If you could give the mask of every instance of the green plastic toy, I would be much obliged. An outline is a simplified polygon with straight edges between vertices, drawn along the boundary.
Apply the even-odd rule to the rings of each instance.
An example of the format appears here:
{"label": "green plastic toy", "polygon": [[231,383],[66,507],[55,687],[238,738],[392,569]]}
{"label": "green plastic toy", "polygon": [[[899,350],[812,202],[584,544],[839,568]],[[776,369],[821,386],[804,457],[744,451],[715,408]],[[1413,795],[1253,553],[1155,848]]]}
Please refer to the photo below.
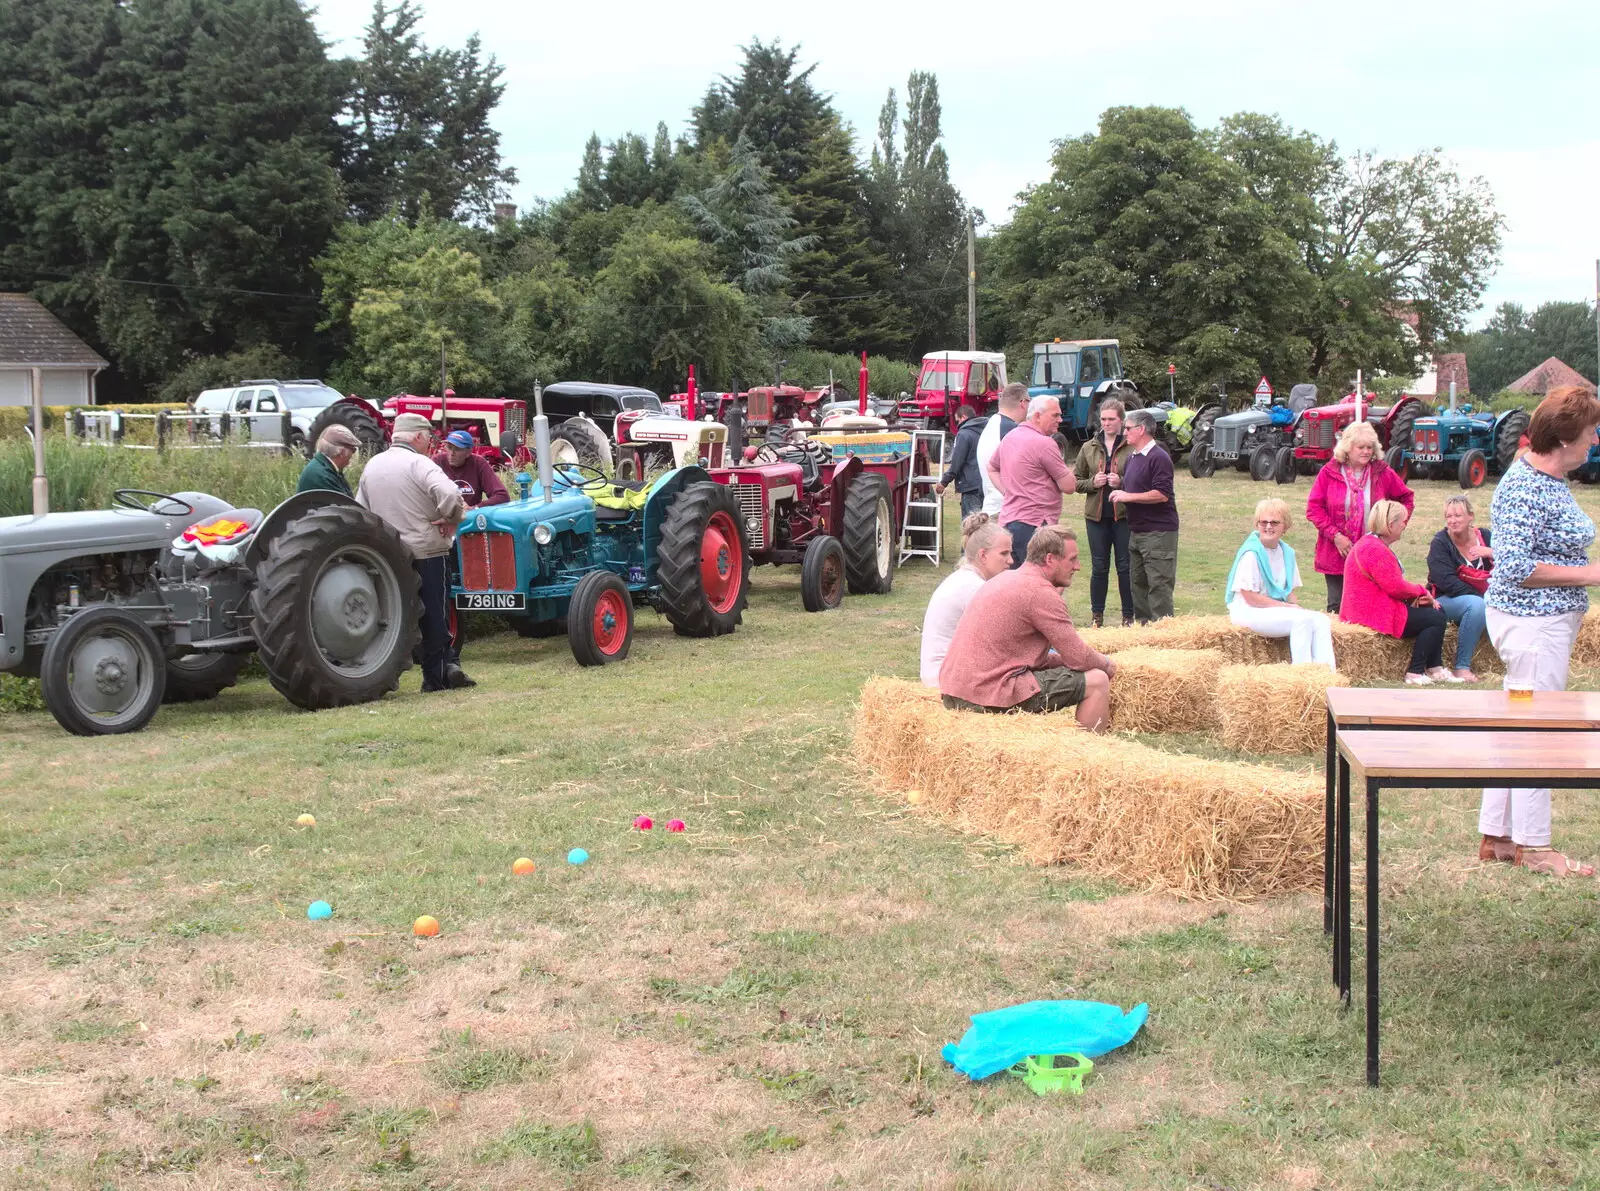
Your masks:
{"label": "green plastic toy", "polygon": [[1030,1056],[1010,1069],[1020,1076],[1031,1090],[1040,1095],[1068,1092],[1077,1095],[1083,1094],[1083,1080],[1094,1070],[1094,1063],[1081,1053]]}

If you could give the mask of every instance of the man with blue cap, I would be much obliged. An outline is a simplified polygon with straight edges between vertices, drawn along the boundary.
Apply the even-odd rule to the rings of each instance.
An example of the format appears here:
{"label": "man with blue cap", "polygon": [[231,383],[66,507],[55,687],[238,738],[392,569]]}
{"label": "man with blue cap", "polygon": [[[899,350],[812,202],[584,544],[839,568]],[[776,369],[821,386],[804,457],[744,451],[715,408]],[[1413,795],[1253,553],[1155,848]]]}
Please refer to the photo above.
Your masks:
{"label": "man with blue cap", "polygon": [[475,442],[469,431],[457,428],[446,436],[442,448],[431,457],[457,487],[467,508],[505,503],[509,501],[508,491],[486,459],[474,453]]}

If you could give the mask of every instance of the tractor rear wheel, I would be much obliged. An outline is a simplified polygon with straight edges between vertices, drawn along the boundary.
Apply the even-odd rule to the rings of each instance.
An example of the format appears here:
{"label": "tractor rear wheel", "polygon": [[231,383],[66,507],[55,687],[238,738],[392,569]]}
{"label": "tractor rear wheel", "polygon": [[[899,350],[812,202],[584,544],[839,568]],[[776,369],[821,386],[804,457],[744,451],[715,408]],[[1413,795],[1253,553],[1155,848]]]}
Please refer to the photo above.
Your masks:
{"label": "tractor rear wheel", "polygon": [[75,613],[62,624],[45,647],[39,671],[44,702],[63,729],[80,736],[120,734],[141,730],[162,704],[167,672],[163,649],[150,628],[132,614],[114,605],[97,605]]}
{"label": "tractor rear wheel", "polygon": [[342,426],[354,433],[361,444],[358,454],[364,457],[383,451],[387,443],[384,427],[378,416],[362,403],[347,400],[335,402],[322,411],[312,423],[304,438],[303,451],[308,459],[315,455],[315,445],[324,431],[334,425]]}
{"label": "tractor rear wheel", "polygon": [[1294,483],[1297,475],[1297,465],[1293,446],[1282,446],[1275,452],[1273,478],[1278,485],[1288,485]]}
{"label": "tractor rear wheel", "polygon": [[1248,468],[1252,481],[1261,482],[1273,477],[1275,469],[1276,448],[1270,444],[1262,444],[1249,453]]}
{"label": "tractor rear wheel", "polygon": [[576,586],[570,599],[567,619],[569,643],[575,659],[580,666],[591,667],[622,660],[628,654],[634,623],[631,593],[621,579],[611,571],[596,571],[584,576]]}
{"label": "tractor rear wheel", "polygon": [[680,636],[714,637],[735,631],[747,602],[751,560],[739,508],[731,488],[717,483],[694,483],[682,488],[670,507],[664,520],[656,561],[662,610]]}
{"label": "tractor rear wheel", "polygon": [[573,417],[550,429],[551,452],[554,465],[576,464],[606,472],[610,470],[611,458],[610,445],[605,435],[595,423],[582,418]]}
{"label": "tractor rear wheel", "polygon": [[1208,403],[1197,411],[1191,425],[1191,449],[1202,444],[1209,446],[1212,436],[1214,421],[1224,413],[1220,404]]}
{"label": "tractor rear wheel", "polygon": [[1196,439],[1190,451],[1188,465],[1191,476],[1195,478],[1206,478],[1212,476],[1215,470],[1215,463],[1211,456],[1209,441],[1200,441]]}
{"label": "tractor rear wheel", "polygon": [[273,687],[298,707],[317,710],[373,701],[397,687],[400,674],[411,665],[412,651],[419,639],[420,596],[418,579],[408,552],[393,530],[360,506],[340,504],[318,507],[291,522],[271,544],[257,571],[257,583],[251,597],[258,651]]}
{"label": "tractor rear wheel", "polygon": [[248,654],[204,653],[192,653],[182,657],[167,660],[164,702],[170,704],[211,700],[222,691],[235,685],[239,674],[249,662]]}
{"label": "tractor rear wheel", "polygon": [[1404,450],[1412,450],[1414,425],[1419,417],[1429,415],[1432,411],[1421,402],[1413,399],[1405,402],[1394,414],[1389,423],[1387,445],[1390,450],[1398,446]]}
{"label": "tractor rear wheel", "polygon": [[808,612],[819,612],[839,608],[845,593],[845,555],[839,539],[826,535],[822,535],[810,541],[803,555],[801,577],[801,591],[803,607]]}
{"label": "tractor rear wheel", "polygon": [[1487,460],[1482,451],[1474,448],[1466,451],[1463,455],[1458,466],[1458,481],[1462,489],[1480,488],[1487,478],[1488,468]]}
{"label": "tractor rear wheel", "polygon": [[846,564],[845,572],[849,594],[888,594],[892,587],[897,557],[890,489],[887,479],[879,473],[865,472],[853,477],[845,496],[842,541]]}
{"label": "tractor rear wheel", "polygon": [[1502,475],[1515,460],[1530,421],[1530,415],[1525,410],[1513,410],[1505,415],[1500,421],[1495,431],[1494,458],[1499,470]]}
{"label": "tractor rear wheel", "polygon": [[1397,444],[1388,449],[1383,458],[1386,465],[1403,479],[1407,478],[1407,466],[1405,458],[1404,449],[1401,445]]}

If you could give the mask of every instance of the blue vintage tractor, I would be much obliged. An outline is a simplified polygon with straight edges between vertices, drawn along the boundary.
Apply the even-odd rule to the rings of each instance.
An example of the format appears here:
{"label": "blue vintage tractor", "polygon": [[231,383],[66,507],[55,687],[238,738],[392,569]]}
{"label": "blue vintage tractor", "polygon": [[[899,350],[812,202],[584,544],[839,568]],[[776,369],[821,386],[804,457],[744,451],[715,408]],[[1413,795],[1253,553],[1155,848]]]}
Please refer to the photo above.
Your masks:
{"label": "blue vintage tractor", "polygon": [[546,637],[565,631],[579,665],[602,665],[625,658],[631,641],[635,606],[645,603],[664,615],[681,636],[710,637],[732,632],[741,621],[747,598],[751,562],[742,515],[733,489],[717,483],[699,466],[680,466],[648,482],[618,483],[594,467],[567,464],[557,469],[552,466],[548,423],[540,409],[533,420],[538,481],[524,473],[517,475],[518,497],[509,503],[470,510],[457,536],[452,602],[455,612],[493,612],[505,616],[521,636]]}
{"label": "blue vintage tractor", "polygon": [[1449,410],[1415,419],[1409,443],[1392,443],[1386,461],[1408,479],[1456,479],[1464,490],[1482,486],[1491,471],[1501,474],[1515,459],[1531,419],[1525,410],[1516,409],[1495,413],[1491,411],[1474,412],[1470,405],[1458,405],[1453,385]]}

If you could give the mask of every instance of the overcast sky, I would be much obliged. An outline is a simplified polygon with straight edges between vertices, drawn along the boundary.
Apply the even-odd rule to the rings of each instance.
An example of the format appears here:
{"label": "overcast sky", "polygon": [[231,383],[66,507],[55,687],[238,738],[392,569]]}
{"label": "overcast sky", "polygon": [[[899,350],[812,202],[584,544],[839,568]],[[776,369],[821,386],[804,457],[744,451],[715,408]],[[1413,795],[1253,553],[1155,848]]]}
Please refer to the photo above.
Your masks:
{"label": "overcast sky", "polygon": [[[520,174],[514,199],[554,198],[572,186],[584,141],[592,130],[608,141],[629,130],[649,135],[662,119],[676,137],[711,80],[738,67],[741,46],[755,37],[795,44],[866,150],[885,94],[916,68],[938,74],[953,182],[993,223],[1007,220],[1018,190],[1047,176],[1052,141],[1092,130],[1105,107],[1123,104],[1181,105],[1202,125],[1242,109],[1271,113],[1353,150],[1400,156],[1435,147],[1488,182],[1507,221],[1501,263],[1483,302],[1593,299],[1600,233],[1600,4],[1593,0],[1452,1],[1350,0],[1340,6],[1244,0],[1229,4],[1143,0],[1092,7],[1017,3],[890,5],[818,0],[767,7],[740,2],[533,4],[508,0],[425,0],[424,38],[432,45],[459,46],[474,31],[505,67],[506,94],[495,116],[505,158]],[[322,0],[316,21],[336,54],[356,54],[371,0]]]}

